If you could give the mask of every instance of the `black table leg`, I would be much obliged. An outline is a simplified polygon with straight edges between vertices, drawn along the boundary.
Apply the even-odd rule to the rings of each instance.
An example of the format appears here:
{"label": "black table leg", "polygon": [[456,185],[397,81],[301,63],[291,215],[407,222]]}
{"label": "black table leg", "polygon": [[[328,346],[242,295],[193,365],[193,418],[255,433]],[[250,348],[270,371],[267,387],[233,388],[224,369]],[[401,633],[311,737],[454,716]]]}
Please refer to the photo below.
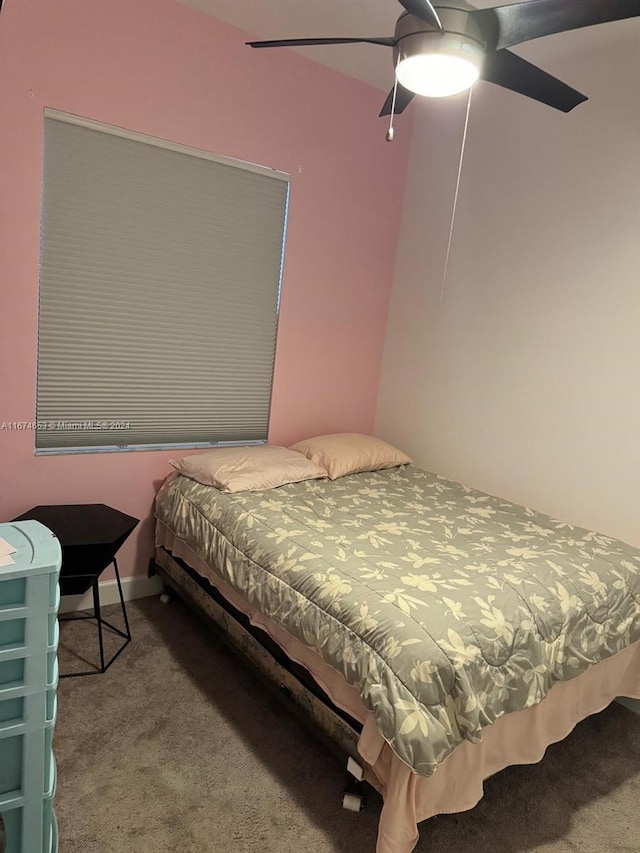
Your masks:
{"label": "black table leg", "polygon": [[99,587],[98,578],[96,577],[92,585],[93,592],[94,612],[94,617],[96,618],[98,626],[100,658],[100,672],[104,673],[106,668],[105,665],[104,654],[103,631],[100,606]]}
{"label": "black table leg", "polygon": [[126,635],[129,641],[131,640],[131,636],[129,623],[122,588],[121,581],[116,559],[114,556],[113,563],[117,582],[123,616],[126,629]]}
{"label": "black table leg", "polygon": [[[94,611],[92,615],[80,615],[60,617],[59,622],[72,621],[93,620],[97,621],[100,658],[100,666],[90,670],[78,672],[60,674],[60,678],[77,677],[104,673],[122,652],[132,639],[119,571],[114,557],[113,562],[119,594],[121,608],[126,631],[121,630],[102,617],[99,590],[99,578],[95,574],[87,575],[74,574],[74,579],[91,578]],[[104,642],[103,633],[104,627],[124,639],[124,643],[105,664]]]}

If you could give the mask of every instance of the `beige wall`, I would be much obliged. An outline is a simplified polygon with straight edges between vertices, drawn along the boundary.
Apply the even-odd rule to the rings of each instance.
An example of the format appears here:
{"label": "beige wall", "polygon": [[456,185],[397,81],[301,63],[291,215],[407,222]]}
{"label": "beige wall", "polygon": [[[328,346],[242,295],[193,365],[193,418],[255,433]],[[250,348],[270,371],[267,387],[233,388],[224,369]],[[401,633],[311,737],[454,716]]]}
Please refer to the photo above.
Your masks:
{"label": "beige wall", "polygon": [[539,41],[518,51],[587,93],[591,99],[567,116],[485,83],[474,91],[460,202],[444,302],[439,304],[442,271],[466,99],[420,105],[417,110],[375,432],[409,451],[421,466],[481,489],[640,545],[640,97],[637,82],[640,70],[639,29],[636,21],[604,27]]}

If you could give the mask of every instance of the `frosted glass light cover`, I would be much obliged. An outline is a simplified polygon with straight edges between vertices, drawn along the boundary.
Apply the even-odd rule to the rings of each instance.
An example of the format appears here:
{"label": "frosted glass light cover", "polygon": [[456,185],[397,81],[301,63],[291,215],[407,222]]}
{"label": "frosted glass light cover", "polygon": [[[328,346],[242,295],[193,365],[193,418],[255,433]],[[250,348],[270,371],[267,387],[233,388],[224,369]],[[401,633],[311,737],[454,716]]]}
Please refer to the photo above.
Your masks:
{"label": "frosted glass light cover", "polygon": [[463,91],[470,88],[478,79],[480,71],[479,64],[469,58],[445,53],[426,53],[406,57],[399,62],[397,69],[398,82],[406,88],[419,95],[430,97],[446,97]]}

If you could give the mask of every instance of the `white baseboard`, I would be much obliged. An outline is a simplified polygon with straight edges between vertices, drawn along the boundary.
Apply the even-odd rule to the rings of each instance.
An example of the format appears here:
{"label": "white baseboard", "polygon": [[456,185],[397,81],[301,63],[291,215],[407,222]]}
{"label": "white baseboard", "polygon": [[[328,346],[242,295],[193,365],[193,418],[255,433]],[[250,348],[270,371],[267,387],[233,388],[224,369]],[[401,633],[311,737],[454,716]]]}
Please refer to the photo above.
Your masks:
{"label": "white baseboard", "polygon": [[[149,577],[140,575],[138,576],[126,577],[122,579],[122,588],[125,601],[161,594],[163,587],[163,582],[159,576]],[[90,590],[82,596],[65,596],[61,598],[60,613],[67,613],[79,610],[91,610],[93,606],[93,600],[92,591]],[[100,601],[101,606],[106,606],[118,603],[120,599],[116,579],[99,583]]]}
{"label": "white baseboard", "polygon": [[618,702],[630,710],[640,715],[640,700],[636,699],[626,698],[618,698]]}

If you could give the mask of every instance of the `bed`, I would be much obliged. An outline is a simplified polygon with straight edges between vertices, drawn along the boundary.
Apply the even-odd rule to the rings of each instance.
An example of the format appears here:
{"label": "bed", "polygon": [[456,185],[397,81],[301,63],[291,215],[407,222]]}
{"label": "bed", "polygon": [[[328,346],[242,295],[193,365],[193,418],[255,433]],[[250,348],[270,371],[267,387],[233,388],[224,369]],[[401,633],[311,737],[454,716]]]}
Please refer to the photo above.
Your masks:
{"label": "bed", "polygon": [[[251,660],[280,683],[352,760],[351,766],[384,795],[376,853],[410,853],[418,841],[418,823],[434,815],[469,810],[482,798],[483,780],[508,765],[538,762],[549,744],[564,738],[581,719],[606,707],[617,696],[640,698],[640,551],[608,537],[586,531],[407,465],[326,479],[311,479],[270,489],[229,494],[176,473],[166,480],[156,499],[156,565],[169,584],[222,625]],[[272,654],[255,638],[268,637]]]}

